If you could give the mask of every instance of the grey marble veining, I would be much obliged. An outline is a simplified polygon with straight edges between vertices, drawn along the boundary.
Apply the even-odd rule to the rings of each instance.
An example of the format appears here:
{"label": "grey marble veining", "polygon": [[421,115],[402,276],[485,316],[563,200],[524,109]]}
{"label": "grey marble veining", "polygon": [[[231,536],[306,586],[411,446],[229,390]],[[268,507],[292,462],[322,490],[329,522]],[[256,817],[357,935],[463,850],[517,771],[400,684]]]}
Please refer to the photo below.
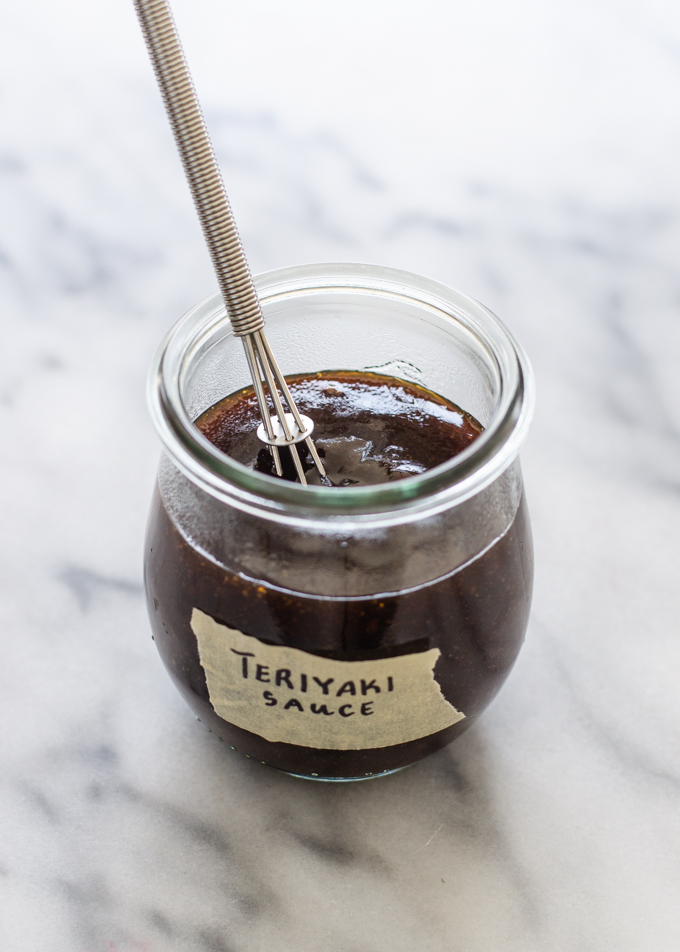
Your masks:
{"label": "grey marble veining", "polygon": [[[1,609],[0,946],[4,952],[515,952],[675,952],[680,946],[680,649],[678,581],[680,522],[680,180],[676,167],[680,134],[680,16],[663,2],[512,4],[486,0],[467,11],[432,0],[416,15],[407,4],[349,3],[333,24],[325,4],[176,5],[248,255],[256,271],[318,259],[371,261],[427,274],[473,294],[504,318],[532,357],[540,396],[535,424],[523,460],[538,553],[535,603],[526,646],[507,685],[481,721],[449,749],[399,774],[371,783],[338,786],[304,783],[238,757],[195,721],[167,677],[150,638],[141,589],[141,539],[159,451],[143,404],[146,368],[161,334],[188,306],[212,291],[213,280],[132,14],[125,4],[38,3],[5,9],[1,43],[0,229]],[[248,68],[247,38],[257,26],[268,68]],[[351,61],[344,88],[332,70]]]}

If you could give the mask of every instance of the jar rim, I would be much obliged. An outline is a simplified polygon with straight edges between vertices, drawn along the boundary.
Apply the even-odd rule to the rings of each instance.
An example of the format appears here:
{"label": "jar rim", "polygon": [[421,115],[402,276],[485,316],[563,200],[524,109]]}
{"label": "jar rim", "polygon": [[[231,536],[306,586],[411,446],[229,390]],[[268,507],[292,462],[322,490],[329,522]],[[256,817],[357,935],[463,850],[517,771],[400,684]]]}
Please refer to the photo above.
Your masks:
{"label": "jar rim", "polygon": [[488,309],[467,295],[427,278],[407,272],[375,265],[335,263],[295,266],[264,273],[253,279],[263,304],[282,298],[322,291],[371,291],[427,305],[454,322],[463,323],[493,358],[499,372],[500,391],[493,414],[481,435],[463,452],[426,472],[391,482],[371,486],[327,489],[279,480],[257,472],[234,460],[207,440],[190,417],[182,398],[181,382],[189,357],[206,331],[230,323],[218,291],[197,304],[180,318],[162,340],[151,366],[148,381],[148,406],[166,453],[187,477],[212,494],[240,507],[318,518],[369,515],[411,509],[430,509],[440,503],[453,506],[488,486],[514,461],[526,437],[534,409],[534,380],[528,357],[502,322]]}

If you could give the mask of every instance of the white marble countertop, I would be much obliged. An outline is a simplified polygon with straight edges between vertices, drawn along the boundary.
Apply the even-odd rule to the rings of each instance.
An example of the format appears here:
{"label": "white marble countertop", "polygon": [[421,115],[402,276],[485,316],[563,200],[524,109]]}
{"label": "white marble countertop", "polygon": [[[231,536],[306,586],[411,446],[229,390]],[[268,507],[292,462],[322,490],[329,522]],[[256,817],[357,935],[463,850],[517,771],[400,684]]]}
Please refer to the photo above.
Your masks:
{"label": "white marble countertop", "polygon": [[481,1],[473,5],[375,0],[176,4],[176,12],[253,270],[319,260],[372,261],[426,274],[478,297],[506,320],[534,361],[539,397],[536,421],[523,458],[538,555],[535,600],[527,644],[507,685],[479,723],[450,748],[405,772],[371,783],[341,786],[306,783],[230,755],[198,724],[166,676],[150,637],[140,586],[143,531],[159,448],[144,407],[145,369],[166,327],[215,286],[130,3],[37,0],[29,5],[5,4],[0,42],[0,219],[2,534],[0,585],[2,611],[0,842],[0,947],[6,952],[676,952],[680,947],[680,644],[678,592],[680,508],[680,18],[676,5],[662,0]]}

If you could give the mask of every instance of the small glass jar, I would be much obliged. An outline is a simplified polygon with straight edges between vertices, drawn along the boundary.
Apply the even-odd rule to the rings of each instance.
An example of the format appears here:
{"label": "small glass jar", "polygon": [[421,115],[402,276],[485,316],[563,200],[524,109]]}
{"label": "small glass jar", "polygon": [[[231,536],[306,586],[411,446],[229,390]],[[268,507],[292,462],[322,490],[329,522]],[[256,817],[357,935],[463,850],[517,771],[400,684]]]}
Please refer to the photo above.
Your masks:
{"label": "small glass jar", "polygon": [[215,448],[193,423],[209,406],[251,382],[241,342],[233,334],[219,294],[195,306],[173,327],[159,348],[150,379],[150,409],[164,447],[147,535],[145,572],[150,616],[156,644],[174,681],[200,719],[226,744],[254,759],[296,775],[327,780],[363,779],[400,769],[445,746],[470,726],[499,690],[517,657],[526,630],[532,590],[532,548],[518,455],[533,413],[533,380],[525,355],[499,320],[483,306],[460,293],[419,276],[375,266],[323,264],[274,271],[256,279],[271,346],[285,374],[366,369],[413,381],[454,402],[481,422],[485,431],[460,455],[420,475],[375,486],[348,488],[304,487],[253,472]]}

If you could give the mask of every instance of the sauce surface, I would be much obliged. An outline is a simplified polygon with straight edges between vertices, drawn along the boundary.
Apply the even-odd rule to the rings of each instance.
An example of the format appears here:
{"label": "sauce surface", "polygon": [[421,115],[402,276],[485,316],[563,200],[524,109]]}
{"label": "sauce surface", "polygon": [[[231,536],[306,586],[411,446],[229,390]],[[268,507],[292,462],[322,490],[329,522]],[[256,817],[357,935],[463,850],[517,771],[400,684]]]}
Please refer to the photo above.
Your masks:
{"label": "sauce surface", "polygon": [[[341,487],[379,484],[416,475],[443,463],[469,446],[483,430],[481,424],[450,401],[416,384],[392,377],[365,371],[327,371],[287,377],[289,388],[300,411],[315,422],[313,438],[328,474],[328,485]],[[246,466],[271,476],[276,476],[271,454],[256,434],[261,418],[253,388],[247,387],[225,398],[204,412],[195,424],[216,447]],[[321,480],[305,444],[296,445],[309,483],[319,485]],[[288,449],[282,449],[283,479],[296,480],[295,470]]]}

